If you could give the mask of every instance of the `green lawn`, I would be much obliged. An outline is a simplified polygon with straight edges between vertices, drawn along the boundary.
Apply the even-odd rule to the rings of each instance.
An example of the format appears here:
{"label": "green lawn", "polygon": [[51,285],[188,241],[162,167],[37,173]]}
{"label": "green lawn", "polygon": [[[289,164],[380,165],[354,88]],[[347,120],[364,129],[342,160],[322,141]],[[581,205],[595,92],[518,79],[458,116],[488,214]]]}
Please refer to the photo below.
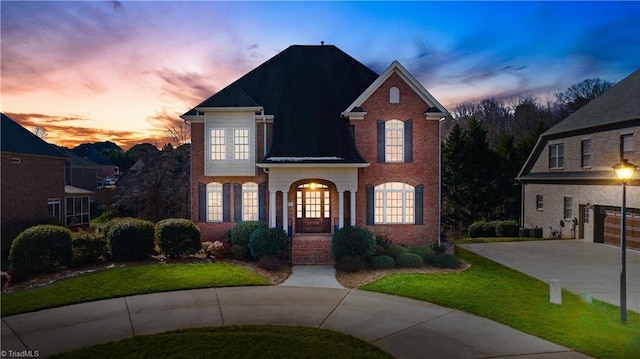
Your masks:
{"label": "green lawn", "polygon": [[458,247],[455,254],[472,266],[465,271],[454,274],[427,275],[423,274],[398,274],[387,276],[365,286],[361,289],[397,295],[426,301],[485,317],[523,331],[598,358],[636,358],[640,352],[640,313],[628,312],[627,324],[619,322],[619,308],[596,300],[591,304],[586,303],[578,296],[563,290],[563,305],[549,304],[549,285]]}
{"label": "green lawn", "polygon": [[158,264],[112,269],[84,275],[78,277],[61,280],[48,286],[21,291],[11,294],[1,294],[1,315],[5,316],[83,302],[148,293],[199,288],[266,285],[270,285],[270,280],[247,269],[235,265],[219,262],[202,264]]}
{"label": "green lawn", "polygon": [[51,357],[60,359],[87,358],[97,359],[158,358],[186,359],[197,358],[214,358],[237,359],[253,358],[268,359],[292,358],[347,359],[356,358],[387,359],[394,358],[373,345],[351,336],[323,329],[299,327],[263,326],[224,326],[212,328],[192,329],[155,335],[135,337],[112,343],[98,345]]}

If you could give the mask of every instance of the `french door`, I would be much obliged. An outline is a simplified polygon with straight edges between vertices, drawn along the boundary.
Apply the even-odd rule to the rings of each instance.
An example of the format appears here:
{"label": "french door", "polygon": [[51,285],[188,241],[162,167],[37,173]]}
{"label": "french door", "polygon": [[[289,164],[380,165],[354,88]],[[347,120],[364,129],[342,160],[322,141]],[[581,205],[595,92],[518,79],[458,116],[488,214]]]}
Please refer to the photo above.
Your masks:
{"label": "french door", "polygon": [[303,184],[298,186],[296,194],[296,231],[302,233],[326,233],[331,231],[331,222],[330,215],[331,211],[330,202],[330,190],[327,185],[312,183]]}

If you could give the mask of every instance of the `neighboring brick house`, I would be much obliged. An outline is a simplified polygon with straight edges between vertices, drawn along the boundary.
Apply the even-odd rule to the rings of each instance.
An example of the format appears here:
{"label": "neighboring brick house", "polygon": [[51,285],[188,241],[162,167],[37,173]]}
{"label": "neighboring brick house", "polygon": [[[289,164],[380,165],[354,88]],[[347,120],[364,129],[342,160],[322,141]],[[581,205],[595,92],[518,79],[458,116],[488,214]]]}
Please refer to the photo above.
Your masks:
{"label": "neighboring brick house", "polygon": [[191,157],[192,217],[199,225],[205,240],[221,238],[237,221],[260,220],[286,231],[293,237],[292,262],[297,263],[313,263],[330,262],[330,238],[335,229],[350,225],[367,226],[375,235],[382,235],[398,243],[414,244],[436,242],[439,234],[439,120],[448,114],[445,108],[427,92],[420,83],[396,61],[379,75],[334,46],[291,46],[184,114],[182,118],[191,124],[192,140]]}
{"label": "neighboring brick house", "polygon": [[5,115],[1,113],[1,202],[2,248],[3,252],[10,247],[13,237],[23,226],[43,222],[51,222],[51,218],[61,223],[64,210],[65,186],[65,168],[66,158],[63,153],[59,151]]}
{"label": "neighboring brick house", "polygon": [[[542,134],[530,156],[517,178],[522,184],[522,226],[527,228],[541,227],[545,237],[552,237],[552,231],[561,231],[564,238],[578,238],[600,243],[619,245],[622,195],[621,181],[617,179],[612,167],[620,162],[623,158],[636,165],[640,165],[640,70],[637,70],[600,96]],[[627,184],[627,243],[630,248],[640,249],[640,169]]]}

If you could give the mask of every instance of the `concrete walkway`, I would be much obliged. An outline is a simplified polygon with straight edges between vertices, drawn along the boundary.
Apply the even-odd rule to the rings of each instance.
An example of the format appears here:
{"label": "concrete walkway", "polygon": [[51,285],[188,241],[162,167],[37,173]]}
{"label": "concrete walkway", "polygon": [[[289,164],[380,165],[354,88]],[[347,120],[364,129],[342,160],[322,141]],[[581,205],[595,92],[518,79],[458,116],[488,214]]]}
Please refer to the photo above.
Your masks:
{"label": "concrete walkway", "polygon": [[279,285],[282,286],[307,287],[311,288],[344,288],[335,277],[336,273],[334,265],[299,265],[293,267],[291,275],[284,282]]}
{"label": "concrete walkway", "polygon": [[398,358],[487,358],[491,357],[512,358],[520,357],[554,359],[583,358],[588,357],[560,346],[486,319],[421,301],[369,292],[336,288],[310,288],[286,286],[202,289],[132,296],[80,304],[2,318],[2,351],[38,350],[41,357],[101,343],[184,328],[250,324],[292,325],[328,329],[349,334],[369,342]]}
{"label": "concrete walkway", "polygon": [[[554,279],[559,280],[562,288],[587,298],[591,297],[618,306],[620,305],[621,248],[617,247],[580,240],[545,240],[547,241],[507,242],[466,244],[461,247],[545,282]],[[627,309],[640,313],[640,251],[627,250]]]}

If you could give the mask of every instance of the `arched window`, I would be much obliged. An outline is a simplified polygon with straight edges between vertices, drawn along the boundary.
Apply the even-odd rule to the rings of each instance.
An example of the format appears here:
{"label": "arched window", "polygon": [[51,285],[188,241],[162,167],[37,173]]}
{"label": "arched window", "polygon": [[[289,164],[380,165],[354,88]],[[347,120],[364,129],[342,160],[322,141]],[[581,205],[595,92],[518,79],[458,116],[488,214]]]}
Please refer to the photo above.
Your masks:
{"label": "arched window", "polygon": [[398,88],[396,87],[391,87],[389,91],[389,102],[392,103],[399,103],[400,101],[400,93]]}
{"label": "arched window", "polygon": [[404,122],[397,120],[390,120],[385,123],[385,162],[404,162]]}
{"label": "arched window", "polygon": [[206,188],[207,202],[207,211],[206,218],[207,222],[223,222],[223,186],[221,183],[213,182],[207,184]]}
{"label": "arched window", "polygon": [[398,224],[414,224],[415,220],[415,188],[408,184],[397,182],[390,182],[381,184],[375,187],[375,224],[387,224],[391,223]]}
{"label": "arched window", "polygon": [[242,220],[245,221],[254,220],[258,220],[258,184],[251,182],[246,183],[242,184]]}

